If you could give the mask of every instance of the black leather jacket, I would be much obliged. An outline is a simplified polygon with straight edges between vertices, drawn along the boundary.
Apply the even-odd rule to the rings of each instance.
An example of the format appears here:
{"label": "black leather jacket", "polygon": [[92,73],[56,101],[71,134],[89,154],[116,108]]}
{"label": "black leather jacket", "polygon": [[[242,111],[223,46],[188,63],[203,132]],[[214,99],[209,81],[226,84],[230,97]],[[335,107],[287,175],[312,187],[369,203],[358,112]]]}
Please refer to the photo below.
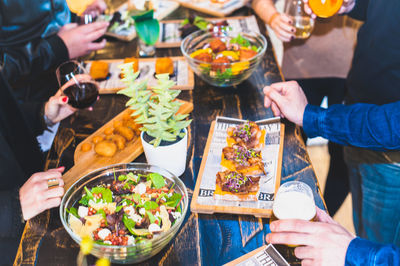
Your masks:
{"label": "black leather jacket", "polygon": [[68,59],[68,51],[63,41],[56,34],[60,27],[70,22],[71,13],[65,0],[0,0],[0,69],[8,81],[14,83],[21,76],[34,75],[49,69]]}

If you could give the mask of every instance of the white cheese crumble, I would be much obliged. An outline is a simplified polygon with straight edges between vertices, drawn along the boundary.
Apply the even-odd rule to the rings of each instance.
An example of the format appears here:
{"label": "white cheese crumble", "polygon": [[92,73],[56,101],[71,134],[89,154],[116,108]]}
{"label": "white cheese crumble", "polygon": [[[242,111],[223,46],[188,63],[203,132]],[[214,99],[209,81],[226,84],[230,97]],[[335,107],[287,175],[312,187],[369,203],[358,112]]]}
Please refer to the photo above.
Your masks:
{"label": "white cheese crumble", "polygon": [[154,216],[156,217],[160,217],[160,213],[157,211]]}
{"label": "white cheese crumble", "polygon": [[141,216],[137,214],[132,214],[134,215],[129,215],[130,218],[136,223],[140,223],[142,221],[142,217]]}
{"label": "white cheese crumble", "polygon": [[130,245],[135,245],[135,238],[132,236],[128,235],[128,239],[127,244]]}
{"label": "white cheese crumble", "polygon": [[135,187],[134,192],[139,194],[141,195],[145,193],[146,193],[146,185],[144,183],[140,183]]}
{"label": "white cheese crumble", "polygon": [[108,241],[104,241],[105,245],[106,244],[112,245],[112,242],[107,240]]}
{"label": "white cheese crumble", "polygon": [[166,198],[164,197],[162,197],[161,200],[164,200],[162,201],[166,202]]}
{"label": "white cheese crumble", "polygon": [[145,215],[146,211],[145,208],[141,208],[140,207],[139,212],[141,215]]}
{"label": "white cheese crumble", "polygon": [[181,213],[179,212],[171,212],[171,214],[175,220],[181,217]]}
{"label": "white cheese crumble", "polygon": [[160,232],[161,230],[160,226],[154,223],[152,224],[150,224],[148,228],[149,232],[152,233]]}
{"label": "white cheese crumble", "polygon": [[78,214],[80,217],[84,217],[88,216],[88,208],[84,206],[79,206],[78,210]]}
{"label": "white cheese crumble", "polygon": [[101,229],[98,233],[99,238],[103,240],[109,235],[111,234],[111,231],[109,229],[103,228],[105,229]]}
{"label": "white cheese crumble", "polygon": [[135,210],[133,206],[131,205],[132,206],[124,207],[124,212],[128,214],[130,216],[134,214],[135,214]]}

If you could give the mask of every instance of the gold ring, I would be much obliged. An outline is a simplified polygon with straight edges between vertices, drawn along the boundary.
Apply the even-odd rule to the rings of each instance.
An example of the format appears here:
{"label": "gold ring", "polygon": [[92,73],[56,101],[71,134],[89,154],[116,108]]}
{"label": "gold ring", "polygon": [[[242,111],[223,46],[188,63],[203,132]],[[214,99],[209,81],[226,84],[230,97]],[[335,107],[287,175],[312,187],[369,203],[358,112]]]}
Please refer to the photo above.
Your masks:
{"label": "gold ring", "polygon": [[48,186],[48,188],[52,188],[53,187],[59,186],[59,181],[55,178],[51,179],[50,178],[47,182]]}

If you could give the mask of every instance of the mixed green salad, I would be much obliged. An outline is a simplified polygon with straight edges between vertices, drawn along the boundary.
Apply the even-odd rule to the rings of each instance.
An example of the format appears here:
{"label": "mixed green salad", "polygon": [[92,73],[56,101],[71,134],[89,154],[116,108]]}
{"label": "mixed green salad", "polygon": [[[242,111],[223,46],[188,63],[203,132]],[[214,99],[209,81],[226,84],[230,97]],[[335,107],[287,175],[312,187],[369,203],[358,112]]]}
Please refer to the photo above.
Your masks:
{"label": "mixed green salad", "polygon": [[174,184],[158,173],[141,174],[130,172],[127,174],[120,174],[118,177],[114,172],[114,180],[110,182],[102,184],[89,188],[85,186],[83,195],[77,204],[66,211],[69,213],[69,225],[73,232],[81,238],[88,237],[92,238],[96,243],[106,245],[135,245],[169,230],[176,221],[182,218],[181,202],[183,195],[175,191]]}

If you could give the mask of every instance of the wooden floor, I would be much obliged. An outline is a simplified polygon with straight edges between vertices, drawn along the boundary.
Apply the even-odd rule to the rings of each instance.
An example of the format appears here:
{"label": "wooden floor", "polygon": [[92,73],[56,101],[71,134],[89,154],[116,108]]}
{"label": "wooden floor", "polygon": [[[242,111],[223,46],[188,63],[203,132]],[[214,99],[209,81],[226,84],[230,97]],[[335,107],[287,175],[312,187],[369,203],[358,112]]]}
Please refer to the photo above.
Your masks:
{"label": "wooden floor", "polygon": [[[328,171],[329,167],[329,159],[330,159],[327,145],[321,145],[319,146],[308,146],[307,149],[311,160],[322,190],[324,190]],[[353,221],[352,216],[352,211],[351,194],[349,194],[341,207],[334,217],[334,219],[350,231],[354,233]]]}

